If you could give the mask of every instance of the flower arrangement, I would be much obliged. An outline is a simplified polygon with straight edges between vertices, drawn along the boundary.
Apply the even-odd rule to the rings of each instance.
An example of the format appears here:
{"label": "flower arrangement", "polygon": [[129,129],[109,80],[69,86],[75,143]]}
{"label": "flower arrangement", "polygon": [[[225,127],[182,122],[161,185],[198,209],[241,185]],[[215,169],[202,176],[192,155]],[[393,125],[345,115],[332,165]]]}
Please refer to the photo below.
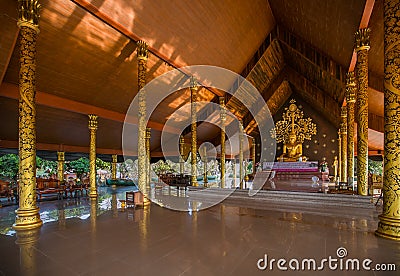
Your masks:
{"label": "flower arrangement", "polygon": [[326,172],[328,167],[328,165],[327,160],[326,162],[325,160],[321,162],[319,166],[321,172]]}

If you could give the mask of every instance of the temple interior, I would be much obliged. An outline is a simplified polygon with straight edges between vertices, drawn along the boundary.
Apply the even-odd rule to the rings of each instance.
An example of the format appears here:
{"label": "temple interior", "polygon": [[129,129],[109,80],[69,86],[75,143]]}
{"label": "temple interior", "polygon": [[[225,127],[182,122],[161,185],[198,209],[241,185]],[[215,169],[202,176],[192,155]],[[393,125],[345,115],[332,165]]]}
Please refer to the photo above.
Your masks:
{"label": "temple interior", "polygon": [[0,0],[0,275],[219,275],[292,274],[398,275],[400,268],[400,132],[398,128],[400,101],[400,0],[254,0],[154,1],[91,0]]}

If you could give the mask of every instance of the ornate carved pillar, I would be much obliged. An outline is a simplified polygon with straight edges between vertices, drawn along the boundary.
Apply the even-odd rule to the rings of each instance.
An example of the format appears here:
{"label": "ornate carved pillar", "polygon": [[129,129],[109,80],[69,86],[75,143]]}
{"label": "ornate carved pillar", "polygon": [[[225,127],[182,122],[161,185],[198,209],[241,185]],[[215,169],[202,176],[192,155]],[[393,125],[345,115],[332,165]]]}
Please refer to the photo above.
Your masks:
{"label": "ornate carved pillar", "polygon": [[39,29],[38,25],[40,4],[37,1],[31,0],[20,1],[18,3],[18,20],[17,24],[20,29],[20,61],[19,84],[19,183],[19,207],[16,213],[16,219],[13,228],[17,230],[27,230],[36,228],[42,225],[39,213],[39,209],[36,204],[36,111],[35,100],[36,88],[35,84],[36,80],[36,42]]}
{"label": "ornate carved pillar", "polygon": [[338,133],[338,157],[338,173],[339,173],[338,177],[337,182],[340,182],[342,178],[342,150],[341,135],[341,131],[339,128]]}
{"label": "ornate carved pillar", "polygon": [[89,172],[90,188],[89,197],[92,198],[97,198],[96,176],[96,133],[98,125],[97,124],[97,116],[92,114],[89,115],[89,121],[88,126],[90,133],[90,139],[89,160]]}
{"label": "ornate carved pillar", "polygon": [[252,158],[253,168],[252,166],[253,170],[253,175],[255,175],[256,171],[256,148],[255,139],[256,138],[252,137]]}
{"label": "ornate carved pillar", "polygon": [[192,186],[196,187],[198,186],[197,179],[197,103],[196,105],[197,97],[197,93],[198,87],[196,82],[194,78],[192,76],[191,78],[190,84],[191,98],[191,178]]}
{"label": "ornate carved pillar", "polygon": [[347,182],[347,131],[347,110],[345,106],[343,106],[341,110],[341,161],[341,177],[340,182]]}
{"label": "ornate carved pillar", "polygon": [[151,128],[146,128],[146,157],[147,155],[146,162],[147,160],[146,165],[147,174],[146,177],[147,178],[146,185],[147,185],[146,189],[150,189],[151,176],[150,175],[150,165],[151,159],[150,146],[151,132]]}
{"label": "ornate carved pillar", "polygon": [[379,218],[380,221],[376,233],[379,236],[395,240],[400,240],[400,190],[399,186],[400,180],[400,134],[398,130],[398,113],[400,109],[400,34],[400,26],[398,23],[400,20],[400,6],[396,0],[384,0],[384,62],[385,66],[384,93],[384,115],[385,119],[384,134],[384,168],[383,191],[383,211]]}
{"label": "ornate carved pillar", "polygon": [[112,179],[115,180],[116,180],[117,176],[117,155],[115,154],[113,155],[112,156],[112,166],[111,170],[112,168],[111,174],[112,172]]}
{"label": "ornate carved pillar", "polygon": [[368,89],[368,52],[370,47],[369,36],[370,30],[367,28],[358,30],[355,35],[355,50],[357,53],[356,72],[358,89],[357,90],[357,187],[359,195],[368,195]]}
{"label": "ornate carved pillar", "polygon": [[354,115],[355,110],[354,105],[355,107],[355,94],[356,86],[354,72],[348,72],[346,80],[346,96],[347,118],[347,179],[348,185],[352,186],[354,182],[354,131],[355,113]]}
{"label": "ornate carved pillar", "polygon": [[226,172],[225,165],[226,160],[225,158],[226,154],[225,143],[225,128],[226,116],[225,101],[224,97],[220,97],[219,99],[220,105],[220,110],[221,128],[220,135],[221,154],[220,159],[221,177],[221,188],[225,188],[226,177],[225,176],[225,170]]}
{"label": "ornate carved pillar", "polygon": [[146,166],[147,162],[146,153],[146,100],[145,90],[143,88],[146,83],[146,76],[148,53],[148,48],[147,44],[143,41],[138,41],[137,44],[138,75],[138,99],[139,103],[138,120],[138,187],[146,197],[147,195],[146,185],[147,175]]}
{"label": "ornate carved pillar", "polygon": [[184,161],[183,157],[184,153],[184,142],[185,144],[184,137],[182,136],[180,136],[179,144],[180,156],[179,154],[180,170],[180,174],[184,175]]}
{"label": "ornate carved pillar", "polygon": [[243,162],[244,161],[243,154],[243,146],[244,136],[242,122],[240,119],[239,124],[239,173],[240,189],[243,189],[244,187],[244,179]]}
{"label": "ornate carved pillar", "polygon": [[57,152],[57,177],[60,185],[64,183],[64,171],[65,157],[65,153],[63,152]]}

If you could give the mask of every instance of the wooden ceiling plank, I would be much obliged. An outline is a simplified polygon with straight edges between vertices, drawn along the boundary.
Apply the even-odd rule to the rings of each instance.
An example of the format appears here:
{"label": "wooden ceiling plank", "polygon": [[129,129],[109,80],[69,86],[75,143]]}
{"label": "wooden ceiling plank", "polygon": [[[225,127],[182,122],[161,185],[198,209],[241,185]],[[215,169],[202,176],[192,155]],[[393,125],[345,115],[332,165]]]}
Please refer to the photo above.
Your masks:
{"label": "wooden ceiling plank", "polygon": [[[106,14],[101,11],[94,5],[84,0],[69,0],[77,5],[87,12],[91,14],[98,19],[118,32],[130,39],[136,42],[143,39],[138,36],[110,17]],[[176,62],[166,56],[153,47],[148,46],[148,50],[154,55],[160,59],[189,77],[191,76],[191,73],[181,68],[185,66]],[[211,92],[215,95],[219,97],[225,94],[221,91],[206,86],[202,86]],[[201,84],[201,80],[197,80]]]}

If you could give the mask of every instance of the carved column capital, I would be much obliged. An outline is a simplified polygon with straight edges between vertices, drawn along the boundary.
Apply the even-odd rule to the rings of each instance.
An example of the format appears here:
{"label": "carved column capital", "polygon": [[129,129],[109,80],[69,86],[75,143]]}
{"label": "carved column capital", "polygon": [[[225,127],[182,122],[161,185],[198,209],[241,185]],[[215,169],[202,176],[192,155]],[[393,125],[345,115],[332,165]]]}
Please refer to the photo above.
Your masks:
{"label": "carved column capital", "polygon": [[347,111],[346,106],[342,106],[341,109],[341,116],[342,120],[347,117]]}
{"label": "carved column capital", "polygon": [[39,33],[39,22],[41,5],[39,4],[38,0],[18,0],[18,20],[17,24],[19,28],[23,27],[27,27],[33,29],[38,33]]}
{"label": "carved column capital", "polygon": [[356,52],[364,50],[369,50],[370,48],[370,36],[369,38],[370,33],[370,29],[368,28],[362,28],[364,29],[359,29],[355,34],[355,45],[354,47]]}
{"label": "carved column capital", "polygon": [[117,154],[113,154],[112,157],[112,163],[117,163]]}
{"label": "carved column capital", "polygon": [[138,59],[147,60],[149,55],[148,51],[148,47],[147,43],[141,40],[140,39],[137,43],[137,57]]}
{"label": "carved column capital", "polygon": [[145,135],[146,139],[151,139],[151,128],[146,128],[146,137]]}
{"label": "carved column capital", "polygon": [[98,116],[93,114],[89,114],[88,117],[89,117],[88,128],[91,130],[97,130],[98,126],[98,124],[97,120]]}
{"label": "carved column capital", "polygon": [[64,162],[65,160],[65,153],[63,152],[57,152],[57,160],[61,162]]}

